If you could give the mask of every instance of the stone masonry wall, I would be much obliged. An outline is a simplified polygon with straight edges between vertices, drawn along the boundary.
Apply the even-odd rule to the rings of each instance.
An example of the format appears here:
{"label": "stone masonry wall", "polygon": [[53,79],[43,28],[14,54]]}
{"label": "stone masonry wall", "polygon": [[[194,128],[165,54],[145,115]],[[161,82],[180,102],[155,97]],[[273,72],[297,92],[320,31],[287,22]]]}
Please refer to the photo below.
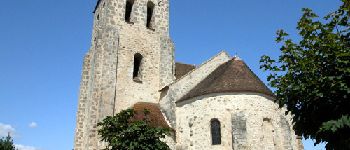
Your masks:
{"label": "stone masonry wall", "polygon": [[162,37],[160,40],[161,45],[160,62],[160,77],[161,75],[160,82],[160,89],[161,89],[170,84],[175,80],[175,75],[174,77],[175,71],[175,55],[174,57],[175,50],[174,45],[171,39],[166,37]]}
{"label": "stone masonry wall", "polygon": [[[143,30],[135,26],[137,25],[130,25],[128,26],[124,26],[120,33],[120,48],[118,53],[117,88],[116,103],[116,108],[117,112],[123,109],[130,107],[134,104],[138,102],[147,102],[158,103],[160,94],[159,92],[160,78],[160,58],[160,40],[158,35],[154,34],[152,30]],[[143,56],[140,71],[140,81],[136,81],[133,79],[134,61],[134,56],[137,52]]]}
{"label": "stone masonry wall", "polygon": [[84,59],[82,74],[82,77],[80,85],[80,91],[77,116],[77,121],[75,133],[75,147],[80,148],[83,146],[84,137],[85,137],[84,133],[86,133],[86,121],[87,117],[86,114],[88,109],[87,107],[89,106],[88,95],[90,87],[89,83],[90,77],[90,59],[90,55],[87,54]]}
{"label": "stone masonry wall", "polygon": [[[243,93],[215,94],[198,97],[182,102],[177,102],[194,87],[220,65],[230,60],[230,56],[222,52],[180,79],[174,82],[174,45],[169,35],[169,0],[135,0],[131,15],[131,22],[125,22],[125,8],[126,0],[102,0],[95,11],[91,45],[90,49],[84,59],[78,107],[74,150],[95,150],[104,148],[105,143],[101,142],[97,132],[96,124],[107,116],[112,115],[139,102],[146,102],[159,103],[170,124],[176,131],[176,136],[164,138],[173,149],[181,149],[259,149],[263,148],[288,149],[299,149],[296,145],[300,144],[300,139],[296,140],[290,121],[290,116],[285,117],[283,112],[267,97],[260,95]],[[222,135],[222,144],[217,146],[210,145],[209,124],[211,118],[217,118],[221,121]],[[134,56],[137,52],[143,56],[140,69],[140,80],[133,80]],[[146,27],[148,1],[152,1],[155,5],[152,29]],[[272,143],[261,142],[268,139],[272,139]],[[164,97],[159,102],[161,90]],[[266,133],[261,131],[271,132]]]}
{"label": "stone masonry wall", "polygon": [[230,60],[230,56],[225,52],[220,52],[220,53],[198,67],[194,70],[183,77],[177,80],[173,83],[169,85],[169,89],[166,92],[166,96],[161,99],[159,103],[163,112],[164,112],[172,127],[175,127],[176,123],[175,106],[175,102],[177,101],[185,95],[213,71],[219,66],[224,63]]}
{"label": "stone masonry wall", "polygon": [[[172,69],[167,70],[163,68],[172,68],[174,48],[168,32],[169,28],[168,12],[169,8],[168,1],[152,0],[155,6],[152,30],[146,28],[147,0],[137,0],[134,5],[131,18],[132,23],[125,22],[125,8],[126,0],[102,0],[95,11],[91,45],[91,47],[84,60],[79,99],[77,117],[77,122],[74,146],[74,150],[92,150],[104,148],[105,143],[101,142],[97,132],[97,128],[96,124],[107,116],[129,107],[133,104],[140,101],[153,102],[158,103],[161,86],[172,82],[173,78]],[[132,78],[133,66],[133,57],[135,53],[141,53],[144,58],[141,67],[142,83],[134,82]],[[161,73],[165,80],[159,78]],[[163,58],[161,56],[170,55]]]}
{"label": "stone masonry wall", "polygon": [[[190,150],[208,150],[243,149],[260,149],[279,150],[292,149],[297,150],[299,149],[298,144],[299,140],[291,127],[291,115],[284,116],[284,110],[279,109],[278,105],[273,102],[269,97],[263,95],[259,95],[251,93],[220,93],[218,94],[212,94],[194,98],[183,102],[177,103],[176,114],[177,120],[176,124],[177,138],[177,149]],[[211,145],[210,120],[213,118],[217,118],[221,123],[221,130],[222,140],[221,145]]]}

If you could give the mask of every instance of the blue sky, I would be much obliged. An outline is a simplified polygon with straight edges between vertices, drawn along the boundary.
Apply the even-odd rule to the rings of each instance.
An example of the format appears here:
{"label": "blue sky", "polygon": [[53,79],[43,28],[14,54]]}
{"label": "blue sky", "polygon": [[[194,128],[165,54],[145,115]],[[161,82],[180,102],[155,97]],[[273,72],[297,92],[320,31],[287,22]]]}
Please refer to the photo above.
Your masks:
{"label": "blue sky", "polygon": [[[14,132],[15,143],[23,146],[22,150],[69,150],[73,148],[73,143],[78,94],[83,55],[89,50],[92,27],[92,13],[96,0],[5,0],[1,2],[0,19],[0,136],[8,131]],[[217,1],[208,0],[171,0],[170,25],[170,31],[176,47],[176,60],[184,63],[199,64],[222,50],[226,50],[232,55],[238,54],[262,80],[266,80],[266,73],[259,69],[259,60],[261,55],[265,54],[277,57],[279,53],[278,46],[274,41],[276,29],[284,29],[291,34],[292,38],[297,39],[296,24],[301,15],[301,8],[306,7],[312,8],[318,14],[323,15],[335,9],[340,5],[340,1],[334,0],[224,0]],[[323,149],[322,146],[314,147],[311,141],[307,141],[304,148],[308,150]]]}

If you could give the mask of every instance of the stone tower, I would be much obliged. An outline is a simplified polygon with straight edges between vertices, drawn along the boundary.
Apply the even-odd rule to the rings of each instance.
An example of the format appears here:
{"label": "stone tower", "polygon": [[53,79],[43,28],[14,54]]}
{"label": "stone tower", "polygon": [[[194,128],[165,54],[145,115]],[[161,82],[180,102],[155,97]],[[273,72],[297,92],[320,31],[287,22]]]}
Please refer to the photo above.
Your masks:
{"label": "stone tower", "polygon": [[139,102],[158,103],[160,98],[160,89],[174,81],[174,49],[173,44],[169,36],[169,0],[98,0],[94,13],[94,21],[91,47],[84,59],[82,78],[80,88],[80,92],[77,117],[77,122],[74,146],[76,150],[90,150],[103,147],[103,143],[99,142],[96,124],[108,115],[112,115]]}

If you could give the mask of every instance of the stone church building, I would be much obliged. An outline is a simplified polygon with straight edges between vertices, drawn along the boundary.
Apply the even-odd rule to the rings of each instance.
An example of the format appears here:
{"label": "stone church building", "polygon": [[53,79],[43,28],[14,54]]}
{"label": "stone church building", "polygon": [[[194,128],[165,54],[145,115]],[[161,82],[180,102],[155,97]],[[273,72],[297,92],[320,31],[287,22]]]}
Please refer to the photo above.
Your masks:
{"label": "stone church building", "polygon": [[300,137],[296,136],[292,126],[291,115],[285,115],[285,109],[280,109],[274,101],[275,96],[239,57],[232,57],[223,51],[202,64],[197,66],[180,63],[175,63],[174,45],[169,35],[169,0],[98,0],[94,13],[94,21],[91,47],[84,59],[78,108],[74,147],[75,150],[96,150],[104,148],[105,143],[101,142],[97,132],[97,123],[105,118],[131,107],[137,110],[150,109],[152,122],[158,125],[172,128],[174,133],[165,139],[172,150],[241,150],[262,150],[296,150],[303,149]]}

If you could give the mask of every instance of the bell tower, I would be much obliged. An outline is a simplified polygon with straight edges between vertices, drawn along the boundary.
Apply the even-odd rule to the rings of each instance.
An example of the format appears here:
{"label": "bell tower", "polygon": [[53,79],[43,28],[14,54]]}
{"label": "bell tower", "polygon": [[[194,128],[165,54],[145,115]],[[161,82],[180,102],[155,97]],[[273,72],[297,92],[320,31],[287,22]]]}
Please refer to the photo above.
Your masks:
{"label": "bell tower", "polygon": [[74,149],[77,150],[88,150],[99,149],[104,146],[97,133],[97,122],[101,121],[107,116],[112,115],[122,110],[130,107],[137,102],[143,102],[158,103],[160,98],[160,90],[174,80],[174,48],[173,43],[169,35],[169,0],[98,0],[97,4],[94,11],[94,19],[91,48],[87,53],[84,59],[83,70],[80,88]]}

